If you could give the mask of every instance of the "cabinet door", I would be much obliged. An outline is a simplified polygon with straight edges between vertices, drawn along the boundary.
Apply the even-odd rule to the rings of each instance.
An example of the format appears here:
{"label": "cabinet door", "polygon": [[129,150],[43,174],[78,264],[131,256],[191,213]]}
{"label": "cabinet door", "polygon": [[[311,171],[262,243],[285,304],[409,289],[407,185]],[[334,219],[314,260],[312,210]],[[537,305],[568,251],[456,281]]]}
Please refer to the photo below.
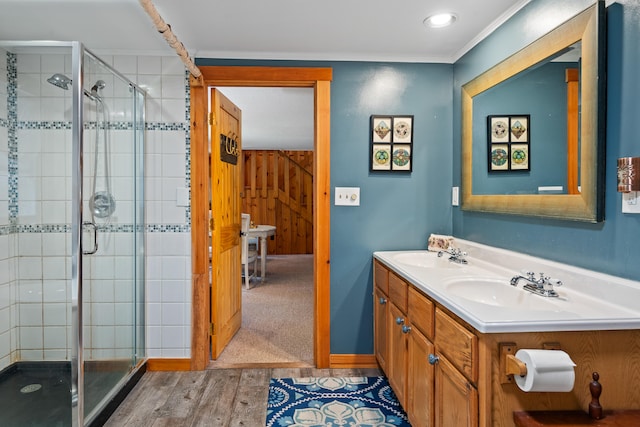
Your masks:
{"label": "cabinet door", "polygon": [[439,359],[435,369],[435,427],[478,427],[478,393],[474,386],[443,356],[438,353]]}
{"label": "cabinet door", "polygon": [[375,355],[379,365],[384,372],[387,373],[388,337],[388,325],[389,309],[388,298],[379,288],[375,287],[374,290],[374,345]]}
{"label": "cabinet door", "polygon": [[408,339],[408,366],[407,401],[406,412],[408,413],[410,422],[413,427],[433,427],[434,413],[434,366],[429,363],[429,354],[434,354],[434,345],[423,335],[412,324]]}
{"label": "cabinet door", "polygon": [[387,375],[389,382],[401,405],[406,409],[406,402],[405,398],[406,394],[407,362],[407,342],[408,344],[407,334],[402,331],[406,321],[405,314],[390,300],[389,305],[388,329],[389,333],[387,368]]}

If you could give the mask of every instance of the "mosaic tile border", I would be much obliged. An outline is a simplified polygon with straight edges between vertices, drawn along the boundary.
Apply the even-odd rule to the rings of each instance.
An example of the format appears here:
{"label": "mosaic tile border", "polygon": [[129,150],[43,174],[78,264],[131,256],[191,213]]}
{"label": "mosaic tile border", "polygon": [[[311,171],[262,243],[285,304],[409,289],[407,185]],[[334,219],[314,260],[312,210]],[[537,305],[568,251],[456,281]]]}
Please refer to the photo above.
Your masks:
{"label": "mosaic tile border", "polygon": [[[17,129],[24,130],[72,130],[72,121],[19,121],[16,123]],[[187,124],[178,122],[147,122],[145,125],[145,130],[150,131],[187,131]],[[134,130],[133,122],[107,122],[107,130]],[[93,121],[84,123],[84,129],[93,130],[97,128],[104,129],[104,126],[99,126],[98,122]],[[2,121],[0,118],[0,125],[2,125]]]}
{"label": "mosaic tile border", "polygon": [[[156,224],[144,225],[124,224],[97,224],[98,231],[104,233],[132,233],[136,232],[155,233],[187,233],[191,231],[189,225],[177,224]],[[34,224],[18,225],[11,224],[7,225],[0,225],[0,236],[21,233],[33,233],[38,234],[43,233],[72,233],[72,228],[71,224]]]}
{"label": "mosaic tile border", "polygon": [[[190,97],[190,75],[189,71],[185,69],[185,122],[186,126],[185,133],[185,163],[186,167],[185,174],[185,188],[189,188],[189,201],[191,201],[191,150],[190,127],[191,120],[190,117],[191,110]],[[191,203],[185,208],[185,221],[190,227],[191,223]]]}
{"label": "mosaic tile border", "polygon": [[7,127],[8,135],[8,200],[9,218],[10,224],[14,224],[17,218],[18,212],[18,152],[17,129],[17,54],[6,52],[7,62],[7,117],[8,125]]}

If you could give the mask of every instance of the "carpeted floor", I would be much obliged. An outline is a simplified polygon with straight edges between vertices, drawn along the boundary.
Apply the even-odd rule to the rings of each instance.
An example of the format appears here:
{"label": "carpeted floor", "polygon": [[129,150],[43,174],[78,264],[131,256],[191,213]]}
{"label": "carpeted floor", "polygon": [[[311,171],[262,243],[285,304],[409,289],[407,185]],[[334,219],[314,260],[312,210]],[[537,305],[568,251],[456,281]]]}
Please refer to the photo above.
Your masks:
{"label": "carpeted floor", "polygon": [[249,290],[243,288],[242,299],[242,326],[217,360],[211,363],[211,367],[229,367],[252,364],[294,363],[313,364],[313,255],[279,255],[267,257],[267,280],[263,283],[256,281]]}
{"label": "carpeted floor", "polygon": [[374,377],[310,378],[283,378],[270,380],[266,427],[294,426],[312,425],[317,426],[362,425],[377,427],[410,426],[407,417],[384,376]]}

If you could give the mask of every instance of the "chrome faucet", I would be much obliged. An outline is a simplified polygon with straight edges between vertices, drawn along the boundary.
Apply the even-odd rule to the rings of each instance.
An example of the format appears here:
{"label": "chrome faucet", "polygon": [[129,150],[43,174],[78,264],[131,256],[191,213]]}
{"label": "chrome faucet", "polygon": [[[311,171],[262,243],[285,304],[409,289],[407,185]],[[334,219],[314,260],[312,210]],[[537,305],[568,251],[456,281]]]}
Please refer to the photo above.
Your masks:
{"label": "chrome faucet", "polygon": [[560,280],[554,279],[544,275],[544,273],[540,273],[539,278],[535,279],[535,273],[531,272],[525,272],[526,276],[518,275],[511,277],[510,284],[516,287],[520,279],[527,281],[528,283],[523,286],[523,289],[541,296],[548,297],[557,297],[560,295],[554,290],[554,286],[559,287],[563,284]]}
{"label": "chrome faucet", "polygon": [[450,248],[446,250],[442,250],[437,253],[438,257],[442,257],[445,253],[451,255],[448,257],[449,261],[461,264],[467,264],[468,262],[464,257],[468,254],[457,248]]}

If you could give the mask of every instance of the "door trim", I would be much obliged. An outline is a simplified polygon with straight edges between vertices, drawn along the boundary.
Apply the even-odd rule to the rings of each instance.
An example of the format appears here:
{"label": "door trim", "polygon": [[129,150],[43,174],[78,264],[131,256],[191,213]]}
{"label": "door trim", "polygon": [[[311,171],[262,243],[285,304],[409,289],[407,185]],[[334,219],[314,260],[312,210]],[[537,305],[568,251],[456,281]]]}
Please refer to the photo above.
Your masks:
{"label": "door trim", "polygon": [[305,87],[314,89],[314,209],[313,213],[314,231],[314,361],[317,368],[330,368],[330,143],[330,85],[332,78],[332,68],[201,66],[202,76],[197,79],[191,76],[190,92],[191,181],[192,307],[191,370],[204,370],[209,362],[209,270],[208,247],[208,193],[209,189],[208,176],[208,87],[238,86],[243,87]]}

